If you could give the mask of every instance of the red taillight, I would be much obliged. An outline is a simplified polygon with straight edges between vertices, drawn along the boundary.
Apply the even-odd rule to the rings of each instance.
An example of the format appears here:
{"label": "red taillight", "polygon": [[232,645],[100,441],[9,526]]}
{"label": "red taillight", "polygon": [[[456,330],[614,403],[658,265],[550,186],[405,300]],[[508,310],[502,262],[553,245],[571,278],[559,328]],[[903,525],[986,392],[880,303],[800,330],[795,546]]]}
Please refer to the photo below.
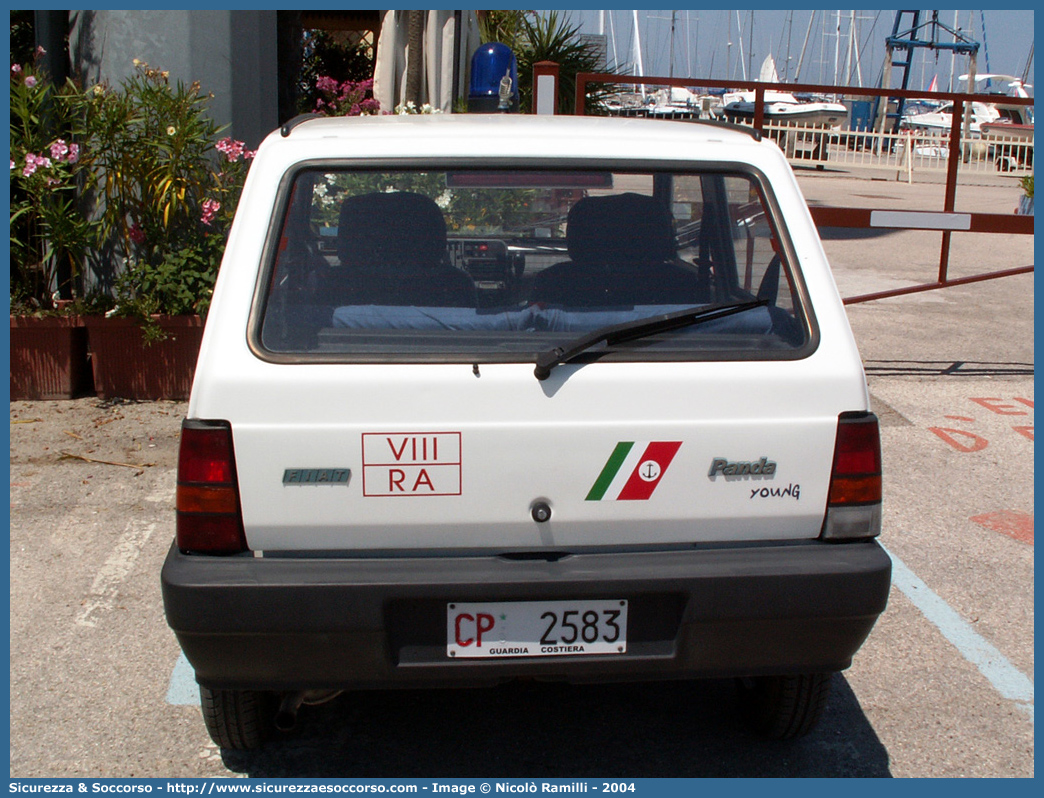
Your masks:
{"label": "red taillight", "polygon": [[881,501],[881,454],[879,430],[877,418],[872,414],[843,414],[839,419],[828,504],[861,504]]}
{"label": "red taillight", "polygon": [[844,413],[839,417],[827,509],[822,535],[826,539],[863,538],[880,534],[882,490],[882,463],[878,420],[873,413]]}
{"label": "red taillight", "polygon": [[197,426],[198,422],[186,422],[183,426],[180,448],[178,476],[179,482],[207,483],[212,484],[219,483],[230,484],[234,483],[233,472],[233,453],[230,429],[224,425]]}
{"label": "red taillight", "polygon": [[179,457],[177,493],[177,546],[184,551],[212,554],[229,554],[247,551],[237,487],[233,443],[231,429],[227,422],[187,420],[183,423]]}

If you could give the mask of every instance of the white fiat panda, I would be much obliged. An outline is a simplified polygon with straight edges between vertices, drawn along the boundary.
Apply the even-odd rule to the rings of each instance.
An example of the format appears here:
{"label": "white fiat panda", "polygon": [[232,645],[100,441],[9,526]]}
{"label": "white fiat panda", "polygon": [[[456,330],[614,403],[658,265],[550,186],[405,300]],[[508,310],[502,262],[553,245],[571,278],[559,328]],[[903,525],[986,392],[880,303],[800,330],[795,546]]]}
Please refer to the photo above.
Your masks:
{"label": "white fiat panda", "polygon": [[824,707],[831,673],[847,668],[887,602],[891,562],[875,540],[881,525],[881,448],[860,359],[820,241],[790,168],[776,145],[747,129],[715,124],[504,115],[296,119],[264,141],[249,173],[215,289],[181,441],[177,494],[177,534],[161,574],[166,617],[199,681],[204,718],[213,740],[231,750],[257,747],[271,729],[291,728],[299,708],[348,690],[499,683],[518,678],[574,681],[735,677],[741,706],[754,729],[779,739],[807,733]]}

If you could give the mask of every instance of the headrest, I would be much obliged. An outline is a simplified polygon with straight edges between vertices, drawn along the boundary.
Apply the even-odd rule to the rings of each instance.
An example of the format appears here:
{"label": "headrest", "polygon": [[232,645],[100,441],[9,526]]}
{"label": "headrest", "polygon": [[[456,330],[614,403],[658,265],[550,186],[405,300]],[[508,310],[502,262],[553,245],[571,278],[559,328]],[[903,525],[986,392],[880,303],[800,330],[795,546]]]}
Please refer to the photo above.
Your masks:
{"label": "headrest", "polygon": [[443,260],[446,250],[446,226],[441,211],[432,199],[419,194],[407,192],[388,192],[353,196],[344,200],[340,212],[338,234],[338,254],[341,264],[357,267],[384,268],[400,271],[434,266]]}
{"label": "headrest", "polygon": [[637,264],[662,262],[673,257],[675,250],[672,220],[666,208],[652,197],[631,193],[581,199],[571,208],[567,218],[566,238],[570,259],[575,262],[626,263]]}

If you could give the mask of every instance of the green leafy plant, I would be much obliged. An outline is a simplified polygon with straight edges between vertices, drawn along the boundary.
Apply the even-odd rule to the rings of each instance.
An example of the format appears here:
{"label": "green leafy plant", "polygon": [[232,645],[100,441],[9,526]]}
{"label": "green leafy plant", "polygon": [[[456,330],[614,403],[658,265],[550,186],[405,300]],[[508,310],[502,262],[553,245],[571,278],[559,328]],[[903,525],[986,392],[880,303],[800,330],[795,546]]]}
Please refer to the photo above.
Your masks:
{"label": "green leafy plant", "polygon": [[[203,94],[199,83],[170,85],[168,73],[135,60],[136,73],[116,91],[97,85],[89,94],[90,141],[99,173],[99,193],[104,200],[103,229],[115,252],[125,260],[125,268],[116,283],[116,315],[137,316],[147,323],[152,314],[206,314],[225,240],[253,152],[229,137],[216,140],[221,130],[205,113],[210,96]],[[154,326],[146,327],[146,338],[158,330]]]}
{"label": "green leafy plant", "polygon": [[1034,175],[1028,175],[1020,179],[1020,184],[1026,197],[1033,198],[1034,194]]}
{"label": "green leafy plant", "polygon": [[509,47],[518,56],[518,52],[524,44],[523,31],[523,20],[528,17],[534,17],[537,12],[529,10],[489,10],[479,17],[480,36],[483,42],[499,42]]}
{"label": "green leafy plant", "polygon": [[117,92],[97,85],[90,94],[90,142],[100,174],[100,187],[104,202],[104,233],[115,238],[119,253],[133,263],[162,261],[168,252],[197,238],[203,200],[211,182],[213,145],[219,129],[204,113],[207,99],[201,92],[199,84],[168,86],[168,74],[135,59],[136,72]]}
{"label": "green leafy plant", "polygon": [[150,326],[153,314],[175,315],[196,314],[205,315],[209,305],[223,242],[216,240],[212,243],[204,242],[181,247],[156,262],[141,261],[121,274],[117,281],[115,311],[116,315],[137,317]]}

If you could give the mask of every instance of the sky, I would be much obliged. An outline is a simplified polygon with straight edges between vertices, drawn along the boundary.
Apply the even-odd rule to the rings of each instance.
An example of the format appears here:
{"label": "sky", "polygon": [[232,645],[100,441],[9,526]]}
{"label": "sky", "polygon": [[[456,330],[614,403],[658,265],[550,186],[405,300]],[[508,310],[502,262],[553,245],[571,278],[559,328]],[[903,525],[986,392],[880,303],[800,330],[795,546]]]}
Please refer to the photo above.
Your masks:
{"label": "sky", "polygon": [[[885,38],[892,33],[896,10],[840,11],[840,25],[836,11],[790,11],[775,9],[730,11],[701,9],[672,11],[637,10],[644,75],[669,76],[672,13],[674,17],[674,77],[743,79],[745,67],[749,79],[756,79],[766,54],[773,54],[779,76],[794,82],[876,86],[879,82],[885,54]],[[977,58],[977,73],[988,71],[1022,77],[1034,39],[1034,11],[1026,10],[948,11],[938,11],[938,20],[949,29],[958,29],[981,44]],[[969,70],[966,56],[959,56],[952,65],[949,51],[916,50],[909,83],[911,88],[925,88],[937,74],[939,90],[949,90],[952,73],[954,83]],[[608,56],[612,63],[614,42],[617,62],[635,66],[633,11],[604,11]],[[598,33],[600,12],[596,10],[561,11],[585,33]],[[953,36],[940,29],[938,41],[953,42]],[[922,27],[920,38],[931,39],[931,27]],[[921,11],[921,24],[931,20],[932,11]],[[902,30],[910,27],[912,17],[906,13]],[[855,57],[848,58],[849,51],[859,54],[857,70]],[[1028,83],[1033,83],[1033,62]],[[849,43],[854,37],[857,46],[850,48]]]}

